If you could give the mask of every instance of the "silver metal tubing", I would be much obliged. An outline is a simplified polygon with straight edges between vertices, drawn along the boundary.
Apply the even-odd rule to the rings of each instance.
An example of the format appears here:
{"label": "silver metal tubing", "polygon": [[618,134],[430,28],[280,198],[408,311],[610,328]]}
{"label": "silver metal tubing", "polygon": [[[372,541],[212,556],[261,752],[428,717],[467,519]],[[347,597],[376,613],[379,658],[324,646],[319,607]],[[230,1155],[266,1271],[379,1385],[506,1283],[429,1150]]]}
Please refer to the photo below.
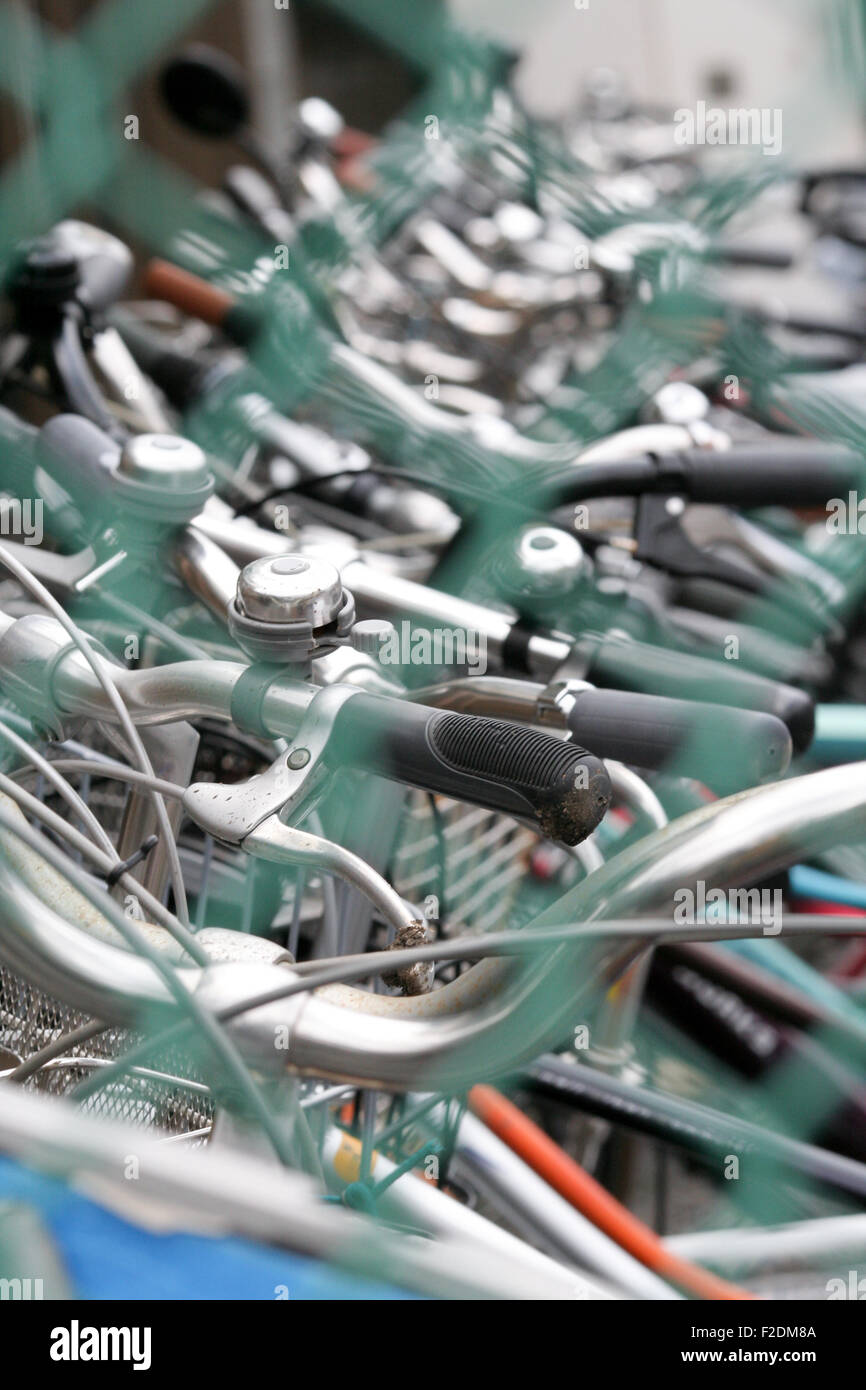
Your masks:
{"label": "silver metal tubing", "polygon": [[[484,606],[392,574],[385,574],[357,559],[340,567],[343,581],[353,593],[360,610],[369,612],[377,617],[404,615],[436,626],[461,629],[468,635],[475,634],[486,649],[488,659],[499,662],[515,618]],[[569,653],[566,645],[563,658]]]}
{"label": "silver metal tubing", "polygon": [[[473,1186],[502,1213],[509,1225],[559,1259],[564,1259],[611,1283],[633,1297],[660,1300],[677,1300],[683,1296],[634,1258],[556,1192],[486,1126],[469,1112],[461,1118],[450,1171],[458,1181],[465,1173]],[[428,1118],[434,1126],[438,1117],[435,1109]]]}
{"label": "silver metal tubing", "polygon": [[[495,961],[484,962],[435,993],[410,1000],[376,996],[337,986],[294,1001],[289,1062],[294,1070],[394,1088],[423,1076],[425,1089],[459,1089],[469,1078],[506,1073],[538,1053],[545,1039],[561,1041],[590,999],[628,968],[642,947],[636,942],[588,942],[585,953],[562,948],[522,969]],[[808,844],[811,851],[864,834],[866,815],[866,765],[860,763],[761,788],[709,806],[648,837],[616,857],[550,907],[533,925],[644,913],[665,908],[677,888],[701,878],[710,886],[753,882],[796,861]],[[288,1021],[285,1006],[273,1014],[271,1024]]]}
{"label": "silver metal tubing", "polygon": [[609,759],[604,762],[608,771],[615,796],[646,821],[652,829],[663,829],[668,823],[668,818],[659,800],[646,781],[631,769],[619,762]]}
{"label": "silver metal tubing", "polygon": [[[169,727],[147,727],[142,729],[141,738],[155,775],[159,778],[185,786],[192,776],[199,743],[199,733],[186,721],[178,721]],[[160,827],[151,799],[133,785],[124,812],[116,848],[118,858],[125,861]],[[161,902],[170,877],[170,865],[165,845],[160,840],[142,863],[130,871]],[[182,809],[179,801],[174,800],[165,805],[168,822],[176,838],[182,816]],[[121,884],[114,891],[121,899],[124,891]]]}
{"label": "silver metal tubing", "polygon": [[[356,394],[360,385],[368,401],[370,414],[380,410],[387,419],[390,412],[395,412],[405,430],[420,429],[438,438],[461,437],[470,440],[474,438],[473,417],[455,415],[429,402],[387,368],[373,361],[349,346],[338,344],[331,349],[329,368],[329,384],[337,390]],[[575,459],[575,446],[569,443],[547,443],[522,436],[517,430],[508,430],[508,443],[501,451],[513,459],[540,464],[566,463]]]}
{"label": "silver metal tubing", "polygon": [[[653,423],[633,427],[616,433],[590,446],[581,452],[576,460],[577,465],[593,463],[626,461],[651,452],[677,452],[696,447],[693,432],[685,426],[665,423]],[[728,438],[722,431],[711,431],[710,438],[715,449],[723,449],[731,444]]]}
{"label": "silver metal tubing", "polygon": [[[603,1001],[594,1040],[596,1044],[594,1055],[599,1058],[618,1057],[623,1062],[626,1056],[621,1050],[627,1047],[631,1040],[643,997],[654,951],[649,947],[631,966],[620,981],[618,989],[608,993]],[[668,818],[660,802],[648,784],[635,772],[617,761],[608,760],[605,764],[609,774],[614,795],[646,822],[651,829],[662,830],[668,823]]]}
{"label": "silver metal tubing", "polygon": [[[183,719],[230,718],[231,697],[236,682],[247,667],[240,663],[194,660],[138,671],[117,671],[116,684],[136,724],[162,724]],[[72,655],[58,663],[54,688],[61,709],[92,714],[104,720],[111,720],[111,707],[103,706],[96,683],[88,683],[86,663]],[[297,690],[281,690],[280,708],[284,711],[293,705],[295,712],[295,722],[287,732],[292,732],[313,694],[315,688],[298,685]]]}
{"label": "silver metal tubing", "polygon": [[[240,662],[195,659],[142,670],[111,669],[115,683],[136,724],[144,726],[171,723],[179,720],[208,718],[230,720],[233,689],[248,667]],[[54,666],[52,696],[60,713],[88,714],[105,722],[115,723],[115,716],[86,662],[77,652],[69,652]],[[263,715],[275,738],[293,736],[313,698],[319,693],[320,687],[288,677],[270,687],[263,700]],[[385,679],[370,658],[354,653],[339,671],[341,681],[395,695],[400,689]],[[0,681],[6,681],[7,671],[0,637]],[[18,687],[27,693],[23,682]]]}
{"label": "silver metal tubing", "polygon": [[[168,989],[148,961],[81,928],[68,910],[72,889],[58,893],[52,906],[41,900],[25,882],[6,844],[0,841],[0,893],[3,903],[3,930],[0,951],[5,965],[53,996],[86,1013],[112,1023],[134,1024],[144,1008],[176,1008]],[[199,970],[179,968],[178,975],[189,988],[195,988],[200,974]]]}
{"label": "silver metal tubing", "polygon": [[365,860],[338,844],[300,829],[284,825],[274,814],[256,828],[244,841],[244,847],[257,856],[278,863],[292,863],[337,876],[359,890],[397,932],[420,926],[416,913]]}
{"label": "silver metal tubing", "polygon": [[202,601],[221,622],[225,623],[227,608],[236,595],[239,568],[221,547],[195,526],[188,526],[178,539],[173,558],[178,574],[193,594]]}
{"label": "silver metal tubing", "polygon": [[[538,701],[545,689],[545,685],[522,680],[486,675],[450,680],[412,690],[407,697],[415,702],[466,713],[472,713],[527,722],[536,722],[539,717]],[[559,722],[564,731],[567,727],[565,717],[561,714]]]}
{"label": "silver metal tubing", "polygon": [[[441,628],[457,629],[477,638],[477,645],[489,662],[499,664],[516,616],[451,595],[393,572],[375,567],[359,556],[351,544],[323,545],[302,540],[290,548],[285,537],[248,522],[237,523],[206,507],[190,529],[226,552],[241,567],[261,557],[281,555],[291,548],[330,560],[340,571],[344,585],[352,591],[361,615],[392,618],[396,615]],[[529,660],[534,674],[546,678],[553,676],[569,657],[573,645],[567,636],[533,634],[528,641]],[[214,588],[204,547],[183,543],[183,577],[192,590],[217,612],[213,599]]]}
{"label": "silver metal tubing", "polygon": [[[418,1181],[411,1173],[395,1181],[380,1197],[377,1206],[382,1216],[418,1227],[439,1238],[470,1241],[493,1262],[501,1258],[523,1264],[527,1293],[538,1295],[539,1282],[549,1289],[558,1288],[557,1296],[596,1299],[617,1298],[616,1294],[582,1272],[568,1267],[507,1231],[484,1216],[452,1198],[430,1183]],[[341,1180],[338,1169],[344,1173],[354,1168],[360,1156],[355,1144],[334,1127],[324,1136],[323,1165],[334,1187],[345,1187],[345,1177]],[[394,1173],[396,1165],[383,1154],[373,1152],[371,1176],[374,1182],[384,1181]]]}
{"label": "silver metal tubing", "polygon": [[[385,617],[401,614],[439,627],[460,629],[470,635],[476,635],[481,652],[496,666],[502,662],[506,643],[517,617],[392,574],[385,574],[356,559],[341,567],[343,581],[354,593],[359,610]],[[568,638],[535,634],[528,641],[530,664],[534,674],[547,677],[556,673],[570,655],[572,644]]]}
{"label": "silver metal tubing", "polygon": [[[189,529],[216,545],[241,567],[267,555],[276,556],[285,553],[291,548],[287,538],[276,530],[270,531],[245,517],[235,517],[227,506],[212,498],[208,502]],[[203,550],[188,552],[187,561],[191,566],[199,564],[204,554]],[[354,554],[354,549],[347,542],[347,549]]]}
{"label": "silver metal tubing", "polygon": [[860,1213],[801,1221],[777,1227],[696,1232],[668,1238],[665,1242],[669,1249],[688,1259],[728,1273],[746,1274],[752,1272],[764,1274],[786,1267],[801,1268],[828,1260],[866,1262],[866,1215]]}

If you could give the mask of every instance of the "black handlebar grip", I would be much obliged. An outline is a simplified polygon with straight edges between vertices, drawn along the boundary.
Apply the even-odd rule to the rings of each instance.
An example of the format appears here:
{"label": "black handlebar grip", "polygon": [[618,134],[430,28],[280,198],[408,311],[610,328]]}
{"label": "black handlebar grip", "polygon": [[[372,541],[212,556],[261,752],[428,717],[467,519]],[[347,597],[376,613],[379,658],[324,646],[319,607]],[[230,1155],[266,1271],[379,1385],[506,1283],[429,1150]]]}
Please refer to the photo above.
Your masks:
{"label": "black handlebar grip", "polygon": [[328,747],[329,762],[350,766],[504,814],[533,818],[544,836],[572,845],[584,840],[599,825],[610,803],[611,789],[606,769],[598,758],[575,745],[526,727],[480,716],[450,712],[365,693],[350,698],[337,715]]}
{"label": "black handlebar grip", "polygon": [[750,672],[735,669],[733,664],[622,638],[610,637],[601,641],[592,656],[586,679],[597,685],[748,710],[759,711],[779,718],[789,729],[795,752],[803,752],[814,736],[815,708],[811,697],[799,689]]}
{"label": "black handlebar grip", "polygon": [[844,446],[821,441],[786,437],[769,443],[735,447],[718,452],[693,449],[551,469],[539,482],[541,500],[554,507],[597,497],[638,496],[645,494],[679,494],[695,502],[751,508],[766,506],[819,506],[859,485],[863,469],[858,455]]}
{"label": "black handlebar grip", "polygon": [[812,440],[787,439],[770,445],[741,446],[716,454],[695,450],[671,458],[676,467],[685,469],[685,493],[695,502],[713,503],[749,508],[778,505],[793,507],[823,506],[828,500],[857,487],[861,472],[858,456],[844,446]]}
{"label": "black handlebar grip", "polygon": [[697,778],[722,795],[783,775],[790,762],[793,742],[785,724],[777,717],[762,712],[624,691],[577,689],[566,719],[577,743],[590,747],[597,755],[652,770],[664,769]]}

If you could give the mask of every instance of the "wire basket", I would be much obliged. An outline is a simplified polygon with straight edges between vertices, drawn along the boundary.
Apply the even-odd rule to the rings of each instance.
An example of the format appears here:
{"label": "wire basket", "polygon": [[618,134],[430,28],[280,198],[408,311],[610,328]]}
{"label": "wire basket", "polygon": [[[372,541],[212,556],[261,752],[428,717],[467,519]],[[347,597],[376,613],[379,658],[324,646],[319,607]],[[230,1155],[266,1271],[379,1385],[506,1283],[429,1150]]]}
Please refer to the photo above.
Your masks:
{"label": "wire basket", "polygon": [[[485,932],[506,926],[538,836],[511,819],[444,798],[411,791],[405,797],[388,871],[397,891],[408,900],[421,904],[442,933],[457,931]],[[214,1120],[215,1100],[187,1053],[178,1048],[148,1057],[147,1066],[136,1067],[88,1094],[81,1104],[91,1113],[156,1131],[166,1137],[206,1144]],[[8,1054],[2,1069],[11,1068],[93,1021],[6,967],[0,966],[0,1052]],[[241,930],[254,928],[253,915],[243,905],[255,897],[255,862],[238,852],[227,852],[192,826],[180,836],[179,847],[186,885],[192,899],[193,926],[210,925],[210,905],[229,905]],[[143,1039],[128,1029],[106,1028],[47,1061],[23,1082],[25,1088],[52,1096],[67,1096]],[[129,794],[119,783],[70,772],[79,795],[113,837],[122,824]],[[314,879],[304,887],[304,920],[313,920],[319,887]],[[49,784],[37,777],[34,793],[54,809],[64,810]],[[87,747],[96,757],[104,745],[99,730],[87,726]],[[287,881],[285,892],[292,898],[297,888]]]}
{"label": "wire basket", "polygon": [[[179,1053],[163,1053],[131,1075],[111,1082],[84,1102],[83,1108],[104,1118],[155,1129],[168,1136],[204,1138],[213,1123],[214,1107],[206,1084],[188,1075],[190,1063]],[[24,1061],[92,1020],[47,994],[7,968],[0,966],[0,1050],[12,1055],[10,1060]],[[93,1069],[107,1065],[139,1040],[127,1030],[110,1028],[74,1045],[60,1056],[49,1061],[23,1083],[26,1088],[54,1096],[64,1096],[92,1074]]]}

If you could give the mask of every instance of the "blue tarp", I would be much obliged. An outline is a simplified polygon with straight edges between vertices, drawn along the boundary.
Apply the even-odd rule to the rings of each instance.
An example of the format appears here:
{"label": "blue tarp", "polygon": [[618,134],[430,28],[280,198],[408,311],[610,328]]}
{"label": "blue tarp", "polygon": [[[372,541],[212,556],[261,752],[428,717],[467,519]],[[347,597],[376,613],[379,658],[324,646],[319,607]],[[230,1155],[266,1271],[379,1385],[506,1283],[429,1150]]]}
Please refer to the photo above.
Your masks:
{"label": "blue tarp", "polygon": [[289,1300],[387,1300],[412,1298],[405,1291],[349,1275],[313,1259],[275,1250],[242,1239],[181,1233],[161,1233],[143,1229],[66,1186],[7,1159],[0,1158],[0,1201],[22,1202],[38,1213],[64,1262],[70,1283],[78,1298],[98,1300],[276,1300],[287,1289]]}

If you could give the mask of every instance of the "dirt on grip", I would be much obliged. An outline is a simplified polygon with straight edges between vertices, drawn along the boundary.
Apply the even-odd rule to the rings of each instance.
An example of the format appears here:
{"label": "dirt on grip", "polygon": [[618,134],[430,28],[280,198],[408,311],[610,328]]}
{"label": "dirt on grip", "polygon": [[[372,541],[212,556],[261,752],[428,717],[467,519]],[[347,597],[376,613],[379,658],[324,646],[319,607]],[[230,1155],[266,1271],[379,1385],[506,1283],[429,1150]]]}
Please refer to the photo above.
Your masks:
{"label": "dirt on grip", "polygon": [[609,778],[603,763],[590,754],[576,767],[574,787],[571,791],[537,807],[537,819],[545,836],[568,845],[576,845],[585,839],[598,827],[610,804],[612,792]]}

